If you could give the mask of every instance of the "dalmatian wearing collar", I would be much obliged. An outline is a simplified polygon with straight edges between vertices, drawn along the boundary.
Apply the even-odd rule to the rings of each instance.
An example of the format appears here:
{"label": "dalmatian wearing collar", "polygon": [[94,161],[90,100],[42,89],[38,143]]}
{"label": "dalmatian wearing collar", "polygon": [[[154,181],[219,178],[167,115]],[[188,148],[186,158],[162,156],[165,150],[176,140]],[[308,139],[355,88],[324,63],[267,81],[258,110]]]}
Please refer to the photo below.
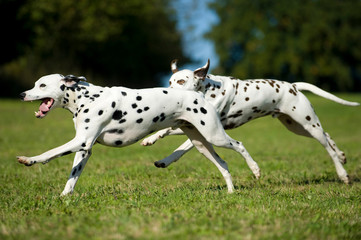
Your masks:
{"label": "dalmatian wearing collar", "polygon": [[[57,74],[51,74],[43,77],[36,81],[34,88],[20,94],[22,100],[27,101],[41,100],[39,110],[34,114],[38,118],[44,118],[52,110],[58,108],[65,108],[72,113],[76,131],[75,138],[61,146],[57,147],[37,156],[29,157],[21,156],[17,157],[18,162],[27,166],[39,163],[46,163],[55,158],[76,152],[70,176],[61,195],[66,195],[73,192],[76,184],[92,152],[92,146],[96,143],[114,147],[123,147],[134,143],[152,132],[169,127],[182,130],[201,153],[214,163],[222,174],[227,184],[228,192],[233,192],[234,188],[226,162],[221,159],[214,150],[212,145],[232,149],[241,154],[251,166],[257,175],[258,167],[241,143],[229,137],[224,130],[214,106],[204,99],[204,95],[194,91],[185,91],[181,89],[158,88],[144,89],[132,89],[121,87],[104,87],[96,86],[86,82],[84,77],[76,77],[72,75],[64,76]],[[205,77],[204,68],[194,72],[198,79]]]}
{"label": "dalmatian wearing collar", "polygon": [[[208,74],[204,77],[198,77],[196,73],[200,71],[207,73],[209,68],[209,59],[205,66],[194,71],[188,70],[187,69],[179,71],[177,67],[177,59],[170,64],[173,74],[169,80],[170,88],[198,91],[205,95],[205,99],[211,103],[216,109],[219,115],[221,122],[225,129],[233,129],[257,118],[271,115],[279,120],[285,125],[287,129],[299,135],[316,138],[326,150],[334,162],[338,176],[344,183],[349,183],[350,179],[342,165],[346,163],[346,158],[344,153],[340,151],[328,133],[324,131],[318,118],[310,102],[301,91],[309,91],[317,95],[344,105],[353,106],[358,106],[359,103],[346,101],[335,96],[313,85],[304,82],[290,83],[282,81],[267,79],[239,80],[232,77],[219,76]],[[193,147],[192,142],[189,139],[169,156],[159,161],[155,162],[155,166],[164,168],[176,161]],[[168,128],[158,132],[142,141],[142,145],[146,146],[154,144],[159,139],[168,135],[182,134],[181,129],[175,130]],[[259,179],[259,169],[254,172],[254,161],[247,162],[255,175]]]}

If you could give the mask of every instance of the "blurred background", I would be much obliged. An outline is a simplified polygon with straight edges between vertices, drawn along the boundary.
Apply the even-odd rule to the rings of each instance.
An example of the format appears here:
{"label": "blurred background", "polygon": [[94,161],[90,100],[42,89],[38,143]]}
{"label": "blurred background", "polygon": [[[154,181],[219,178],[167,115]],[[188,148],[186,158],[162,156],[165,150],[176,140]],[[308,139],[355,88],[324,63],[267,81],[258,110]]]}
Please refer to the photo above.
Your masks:
{"label": "blurred background", "polygon": [[181,67],[194,69],[204,65],[207,59],[211,60],[211,72],[215,74],[230,75],[243,79],[252,78],[273,78],[291,82],[298,81],[310,82],[329,91],[361,91],[361,0],[276,0],[173,0],[105,0],[101,1],[83,0],[0,0],[1,49],[0,60],[0,76],[1,86],[0,97],[17,97],[20,92],[33,86],[34,82],[43,75],[54,73],[84,75],[90,82],[106,86],[119,85],[135,88],[166,86],[170,75],[170,61],[177,58]]}

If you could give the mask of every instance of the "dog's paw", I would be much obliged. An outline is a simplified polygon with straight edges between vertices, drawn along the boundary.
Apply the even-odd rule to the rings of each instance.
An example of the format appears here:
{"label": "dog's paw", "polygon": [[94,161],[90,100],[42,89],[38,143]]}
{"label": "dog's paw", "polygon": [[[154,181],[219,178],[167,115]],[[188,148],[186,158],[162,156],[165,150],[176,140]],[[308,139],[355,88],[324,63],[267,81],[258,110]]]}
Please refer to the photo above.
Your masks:
{"label": "dog's paw", "polygon": [[149,146],[152,145],[147,142],[147,141],[143,140],[141,143],[142,146]]}
{"label": "dog's paw", "polygon": [[341,179],[345,184],[350,185],[352,182],[349,176],[350,175],[345,175],[347,176],[341,177]]}
{"label": "dog's paw", "polygon": [[259,167],[257,166],[259,165],[255,165],[255,166],[250,167],[252,172],[253,172],[254,175],[256,179],[260,179],[261,175],[261,171]]}
{"label": "dog's paw", "polygon": [[155,163],[154,161],[154,165],[158,168],[166,168],[167,167],[166,164],[160,161],[156,161]]}
{"label": "dog's paw", "polygon": [[35,162],[30,160],[30,158],[23,156],[17,156],[17,158],[18,162],[25,165],[26,166],[32,166]]}
{"label": "dog's paw", "polygon": [[154,144],[158,139],[157,137],[151,136],[149,137],[148,137],[144,139],[143,140],[141,143],[142,146],[149,146]]}
{"label": "dog's paw", "polygon": [[60,194],[60,198],[61,197],[71,196],[73,192],[69,190],[65,190],[64,188],[64,191]]}

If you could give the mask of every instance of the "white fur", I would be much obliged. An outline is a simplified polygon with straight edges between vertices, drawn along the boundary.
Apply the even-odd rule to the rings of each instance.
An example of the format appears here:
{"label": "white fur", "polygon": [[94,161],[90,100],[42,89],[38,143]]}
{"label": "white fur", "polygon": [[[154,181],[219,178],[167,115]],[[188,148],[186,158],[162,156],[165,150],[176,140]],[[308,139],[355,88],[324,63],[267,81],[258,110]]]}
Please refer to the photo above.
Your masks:
{"label": "white fur", "polygon": [[[329,134],[323,131],[320,121],[315,113],[311,104],[305,96],[299,91],[304,90],[310,91],[320,96],[344,105],[357,106],[360,104],[341,99],[311,84],[301,82],[292,84],[282,81],[267,79],[239,80],[232,77],[219,76],[208,74],[205,78],[201,75],[207,73],[209,66],[209,59],[208,63],[203,67],[193,71],[187,69],[179,71],[176,65],[176,61],[172,62],[171,67],[173,74],[170,79],[170,88],[174,88],[201,92],[205,94],[205,99],[211,103],[216,109],[220,117],[222,125],[227,129],[232,129],[242,125],[254,119],[268,115],[278,118],[289,130],[297,134],[314,138],[322,144],[331,157],[335,165],[337,173],[340,179],[346,183],[349,183],[349,178],[342,164],[346,163],[346,158],[344,153],[338,149],[334,141],[330,138]],[[169,156],[154,163],[158,167],[166,167],[177,160],[193,147],[191,142],[188,140],[178,148]],[[182,134],[182,131],[178,130],[165,129],[143,140],[142,145],[147,146],[153,144],[159,139],[167,135],[178,134]],[[246,161],[257,178],[259,177],[260,169],[255,170],[254,161]]]}
{"label": "white fur", "polygon": [[100,87],[84,82],[85,77],[65,76],[57,74],[44,76],[35,82],[35,87],[21,94],[22,100],[27,101],[42,100],[41,106],[36,114],[37,117],[44,117],[54,108],[65,108],[72,113],[76,131],[75,138],[61,146],[57,147],[37,156],[29,157],[21,156],[17,157],[19,163],[30,166],[36,163],[46,163],[55,158],[72,153],[76,153],[70,175],[62,194],[65,195],[73,192],[76,184],[92,152],[93,145],[97,142],[106,146],[121,147],[133,144],[151,132],[169,127],[182,129],[187,135],[194,146],[205,156],[215,164],[222,174],[227,184],[228,192],[233,192],[233,185],[227,165],[215,152],[211,144],[218,146],[235,150],[243,156],[248,163],[252,161],[257,175],[258,167],[241,143],[229,137],[225,132],[214,108],[209,102],[205,101],[203,94],[192,91],[185,91],[177,89],[162,88],[142,89],[137,90],[120,87]]}

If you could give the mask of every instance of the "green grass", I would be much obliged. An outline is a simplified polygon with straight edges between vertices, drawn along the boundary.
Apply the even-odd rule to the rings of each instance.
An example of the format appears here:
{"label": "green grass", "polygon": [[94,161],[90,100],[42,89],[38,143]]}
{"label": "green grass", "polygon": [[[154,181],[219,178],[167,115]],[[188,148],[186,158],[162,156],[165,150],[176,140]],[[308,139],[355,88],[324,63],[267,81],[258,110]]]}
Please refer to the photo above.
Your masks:
{"label": "green grass", "polygon": [[[345,167],[354,182],[351,186],[344,185],[338,180],[333,163],[324,149],[314,140],[294,135],[285,129],[277,120],[267,117],[252,122],[240,128],[227,132],[236,139],[242,141],[262,170],[262,180],[255,180],[241,156],[232,151],[216,148],[219,155],[228,162],[236,190],[234,194],[228,194],[224,180],[216,168],[194,149],[178,162],[165,169],[156,169],[152,163],[166,156],[186,139],[182,136],[165,138],[152,147],[143,147],[138,144],[119,149],[96,145],[73,195],[69,197],[59,198],[70,172],[73,154],[56,159],[48,164],[26,167],[17,163],[15,155],[33,156],[69,141],[75,135],[70,114],[63,110],[56,110],[44,119],[38,120],[32,114],[38,107],[38,103],[25,103],[18,101],[0,100],[0,239],[287,239],[361,239],[361,108],[344,106],[310,95],[310,99],[316,110],[325,130],[329,132],[341,150],[345,151],[348,161]],[[344,95],[338,96],[361,103],[361,95]]]}

